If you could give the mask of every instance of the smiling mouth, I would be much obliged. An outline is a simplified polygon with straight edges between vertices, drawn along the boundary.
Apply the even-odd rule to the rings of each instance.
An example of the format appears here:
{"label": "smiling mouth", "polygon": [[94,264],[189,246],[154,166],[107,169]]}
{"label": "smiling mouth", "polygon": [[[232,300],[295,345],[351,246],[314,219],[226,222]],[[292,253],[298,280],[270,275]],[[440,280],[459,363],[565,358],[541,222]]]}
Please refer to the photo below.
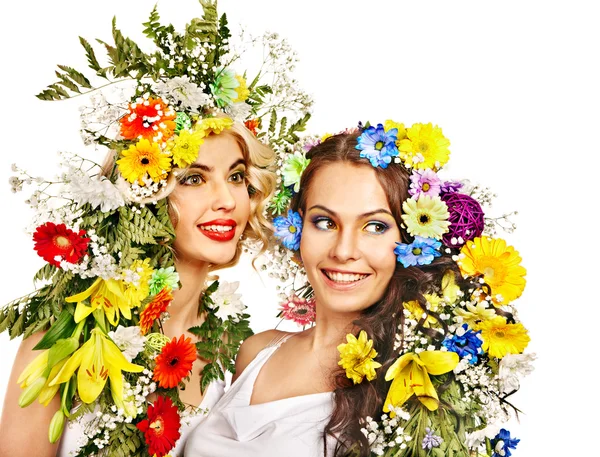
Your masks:
{"label": "smiling mouth", "polygon": [[334,283],[343,284],[350,284],[358,282],[368,277],[368,274],[352,273],[344,273],[336,271],[324,270],[324,269],[320,271],[322,271],[324,275]]}
{"label": "smiling mouth", "polygon": [[207,231],[214,232],[228,232],[232,230],[236,227],[229,225],[199,225],[200,229]]}

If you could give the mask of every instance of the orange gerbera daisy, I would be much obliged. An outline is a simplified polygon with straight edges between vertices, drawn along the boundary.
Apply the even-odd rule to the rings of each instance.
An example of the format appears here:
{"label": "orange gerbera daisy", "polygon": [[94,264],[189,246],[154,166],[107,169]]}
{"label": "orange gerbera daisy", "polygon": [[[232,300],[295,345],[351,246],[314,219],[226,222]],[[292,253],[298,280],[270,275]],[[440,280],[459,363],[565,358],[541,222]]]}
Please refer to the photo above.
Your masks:
{"label": "orange gerbera daisy", "polygon": [[139,98],[133,103],[129,104],[129,112],[120,119],[121,126],[120,131],[123,137],[131,140],[144,138],[152,141],[156,141],[160,142],[168,140],[174,133],[176,126],[174,119],[177,117],[175,111],[166,104],[162,99],[149,97],[148,99]]}
{"label": "orange gerbera daisy", "polygon": [[260,124],[260,120],[258,119],[251,119],[246,121],[245,120],[244,125],[256,136],[258,133],[258,129]]}
{"label": "orange gerbera daisy", "polygon": [[171,388],[175,387],[190,373],[193,364],[196,359],[196,348],[189,337],[187,339],[182,334],[178,341],[175,336],[170,343],[166,343],[161,352],[156,359],[156,365],[154,371],[153,379],[157,381],[160,387],[167,388]]}
{"label": "orange gerbera daisy", "polygon": [[139,325],[144,336],[151,328],[155,320],[159,318],[162,313],[165,312],[168,306],[173,299],[170,288],[165,287],[153,298],[151,302],[147,304],[144,310],[140,314],[140,320]]}

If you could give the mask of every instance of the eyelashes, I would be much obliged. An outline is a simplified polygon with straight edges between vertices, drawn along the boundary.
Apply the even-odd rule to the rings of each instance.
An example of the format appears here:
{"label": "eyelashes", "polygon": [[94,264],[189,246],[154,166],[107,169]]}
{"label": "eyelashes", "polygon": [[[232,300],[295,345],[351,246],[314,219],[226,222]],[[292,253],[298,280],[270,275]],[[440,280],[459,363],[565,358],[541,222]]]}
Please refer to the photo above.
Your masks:
{"label": "eyelashes", "polygon": [[[329,231],[334,230],[338,228],[335,222],[331,218],[322,216],[317,216],[312,218],[311,217],[311,222],[318,230],[325,231]],[[379,235],[383,234],[389,230],[390,226],[384,222],[380,221],[370,221],[364,225],[362,229],[370,234]]]}
{"label": "eyelashes", "polygon": [[[186,186],[198,186],[206,182],[206,180],[202,174],[198,173],[193,173],[187,175],[179,181],[179,184]],[[238,170],[230,175],[228,178],[228,181],[234,184],[245,184],[246,174],[244,170]]]}

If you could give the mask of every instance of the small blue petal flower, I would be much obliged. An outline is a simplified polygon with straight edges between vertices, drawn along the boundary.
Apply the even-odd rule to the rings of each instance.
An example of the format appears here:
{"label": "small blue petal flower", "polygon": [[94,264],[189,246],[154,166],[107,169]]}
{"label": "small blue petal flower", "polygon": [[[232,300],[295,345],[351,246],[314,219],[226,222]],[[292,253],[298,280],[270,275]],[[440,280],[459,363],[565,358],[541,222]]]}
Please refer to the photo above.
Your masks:
{"label": "small blue petal flower", "polygon": [[391,162],[391,158],[399,155],[396,144],[398,131],[395,127],[386,132],[382,124],[378,124],[376,128],[371,126],[364,130],[362,134],[358,137],[356,149],[361,150],[360,157],[367,158],[371,163],[375,167],[379,166],[387,169],[387,165]]}
{"label": "small blue petal flower", "polygon": [[510,432],[502,428],[497,435],[491,441],[492,448],[494,451],[492,457],[510,457],[512,454],[510,449],[516,449],[517,444],[520,442],[520,439],[512,438],[511,439]]}
{"label": "small blue petal flower", "polygon": [[449,351],[457,353],[461,359],[469,356],[469,364],[475,364],[478,360],[478,355],[482,354],[483,352],[482,346],[483,342],[479,335],[482,331],[474,331],[470,329],[466,323],[462,325],[463,332],[456,332],[461,334],[455,334],[450,337],[446,337],[442,343]]}
{"label": "small blue petal flower", "polygon": [[283,245],[290,250],[298,250],[300,246],[301,235],[302,231],[302,219],[299,213],[289,209],[287,216],[279,216],[274,219],[273,223],[275,227],[275,236],[280,239]]}
{"label": "small blue petal flower", "polygon": [[416,235],[414,240],[411,244],[407,244],[396,242],[397,245],[393,252],[397,255],[397,261],[401,262],[404,267],[430,264],[436,257],[440,257],[441,253],[437,250],[441,247],[441,242],[434,239],[417,236]]}

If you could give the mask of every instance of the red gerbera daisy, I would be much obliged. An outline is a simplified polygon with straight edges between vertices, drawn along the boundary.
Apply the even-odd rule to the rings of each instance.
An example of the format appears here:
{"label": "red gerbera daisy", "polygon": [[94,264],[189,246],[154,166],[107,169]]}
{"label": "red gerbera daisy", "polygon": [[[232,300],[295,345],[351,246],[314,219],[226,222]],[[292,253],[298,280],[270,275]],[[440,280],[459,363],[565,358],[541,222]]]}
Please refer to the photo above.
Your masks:
{"label": "red gerbera daisy", "polygon": [[151,302],[147,304],[144,310],[140,314],[140,320],[139,325],[144,336],[150,329],[155,321],[167,308],[173,299],[170,288],[165,287],[153,298]]}
{"label": "red gerbera daisy", "polygon": [[307,300],[299,297],[293,294],[286,301],[281,304],[280,312],[280,316],[287,320],[291,320],[302,326],[309,325],[315,321],[316,311],[314,299]]}
{"label": "red gerbera daisy", "polygon": [[260,122],[258,119],[251,119],[244,122],[244,125],[256,136],[258,132],[258,129]]}
{"label": "red gerbera daisy", "polygon": [[166,343],[161,352],[156,359],[156,364],[153,377],[158,382],[160,387],[167,388],[171,388],[175,387],[190,373],[193,364],[196,359],[196,348],[189,337],[184,339],[184,335],[181,335],[178,341],[175,336],[170,343]]}
{"label": "red gerbera daisy", "polygon": [[170,398],[166,397],[158,396],[155,402],[148,407],[147,413],[148,419],[143,420],[136,425],[139,430],[144,433],[145,440],[148,447],[149,456],[163,457],[173,448],[180,435],[180,418],[176,406],[174,406]]}
{"label": "red gerbera daisy", "polygon": [[83,230],[75,232],[67,228],[65,224],[55,224],[51,222],[47,222],[37,228],[33,235],[33,239],[35,243],[34,248],[41,257],[48,262],[56,267],[60,267],[60,262],[54,259],[58,256],[70,263],[78,263],[87,251],[90,238],[83,238],[87,231]]}
{"label": "red gerbera daisy", "polygon": [[148,99],[139,98],[133,103],[129,104],[129,113],[123,116],[120,120],[121,126],[120,131],[122,136],[127,139],[133,140],[143,138],[147,139],[151,141],[155,140],[160,142],[168,140],[173,134],[176,127],[174,120],[176,116],[175,111],[168,106],[162,99],[149,97]]}

